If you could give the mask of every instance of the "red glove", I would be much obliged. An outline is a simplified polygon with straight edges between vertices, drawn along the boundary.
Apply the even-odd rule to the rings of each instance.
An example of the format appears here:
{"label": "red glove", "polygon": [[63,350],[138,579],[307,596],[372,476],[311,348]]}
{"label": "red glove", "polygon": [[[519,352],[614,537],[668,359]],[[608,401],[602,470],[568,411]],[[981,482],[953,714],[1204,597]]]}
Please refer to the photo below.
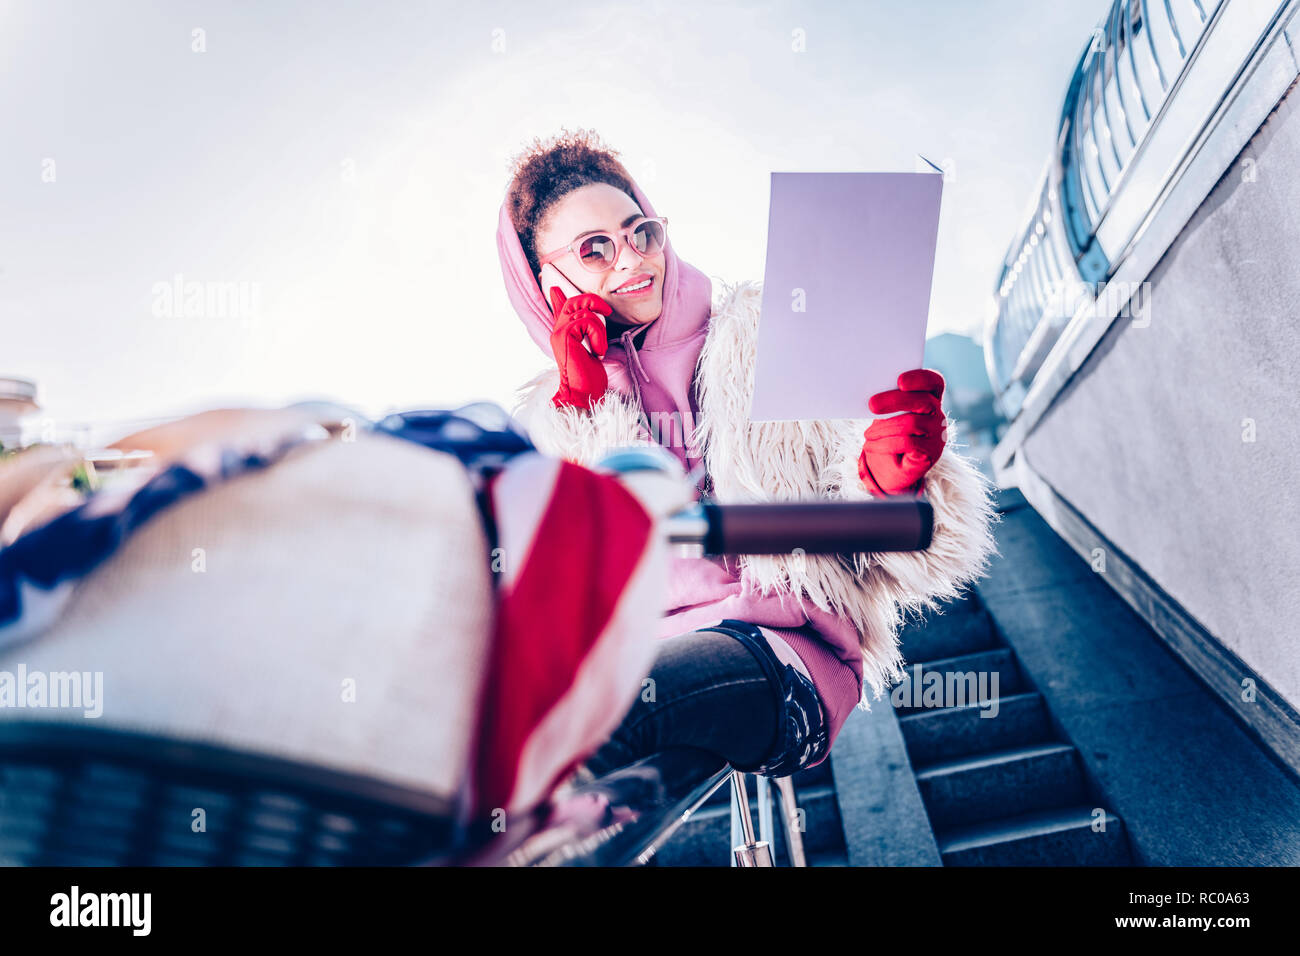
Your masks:
{"label": "red glove", "polygon": [[[566,299],[561,288],[554,287],[549,291],[555,320],[550,342],[560,374],[561,384],[552,400],[555,407],[576,407],[590,409],[592,403],[603,396],[608,386],[607,376],[601,360],[607,352],[606,328],[601,316],[609,316],[613,311],[612,307],[597,295],[589,293]],[[590,344],[592,352],[584,345],[584,339]]]}
{"label": "red glove", "polygon": [[924,475],[940,457],[945,446],[943,434],[945,418],[941,403],[945,382],[941,374],[931,369],[918,369],[902,373],[898,379],[898,388],[876,394],[869,399],[869,409],[874,414],[907,413],[875,421],[864,433],[865,441],[859,460],[859,475],[870,492],[877,497],[919,492]]}

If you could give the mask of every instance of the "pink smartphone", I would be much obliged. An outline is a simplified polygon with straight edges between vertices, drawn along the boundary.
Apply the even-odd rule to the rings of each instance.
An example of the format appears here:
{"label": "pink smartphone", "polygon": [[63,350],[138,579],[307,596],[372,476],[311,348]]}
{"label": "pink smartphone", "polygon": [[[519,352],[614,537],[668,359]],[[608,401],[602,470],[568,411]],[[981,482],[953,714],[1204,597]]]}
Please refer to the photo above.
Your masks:
{"label": "pink smartphone", "polygon": [[562,289],[566,299],[582,294],[580,290],[571,282],[550,262],[542,266],[539,275],[539,284],[548,307],[552,312],[550,292],[551,288],[557,286]]}

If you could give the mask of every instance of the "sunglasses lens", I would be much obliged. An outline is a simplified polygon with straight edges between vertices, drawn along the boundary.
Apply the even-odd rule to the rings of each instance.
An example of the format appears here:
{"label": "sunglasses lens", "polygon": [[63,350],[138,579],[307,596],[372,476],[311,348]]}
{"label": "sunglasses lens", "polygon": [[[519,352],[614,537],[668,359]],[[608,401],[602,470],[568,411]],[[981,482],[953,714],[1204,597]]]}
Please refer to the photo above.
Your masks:
{"label": "sunglasses lens", "polygon": [[589,269],[598,270],[606,268],[615,261],[616,253],[616,244],[614,239],[608,236],[597,234],[585,238],[579,246],[579,258],[582,264]]}
{"label": "sunglasses lens", "polygon": [[[583,266],[592,271],[601,272],[613,266],[618,256],[618,240],[606,234],[594,234],[584,238],[578,246],[578,257]],[[651,256],[663,250],[666,240],[664,227],[662,223],[647,220],[639,223],[630,235],[630,244],[640,256]]]}
{"label": "sunglasses lens", "polygon": [[664,228],[661,223],[647,220],[639,224],[632,234],[632,243],[637,252],[643,255],[654,255],[663,249],[665,238]]}

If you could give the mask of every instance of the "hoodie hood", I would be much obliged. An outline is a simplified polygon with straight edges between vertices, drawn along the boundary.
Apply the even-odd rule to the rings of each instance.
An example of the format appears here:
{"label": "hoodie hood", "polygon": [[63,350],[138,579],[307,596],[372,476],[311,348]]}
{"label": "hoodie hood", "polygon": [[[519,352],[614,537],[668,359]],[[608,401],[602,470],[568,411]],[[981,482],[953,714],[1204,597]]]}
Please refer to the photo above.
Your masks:
{"label": "hoodie hood", "polygon": [[[690,469],[699,463],[698,449],[686,447],[699,413],[694,386],[695,368],[707,334],[712,302],[712,284],[710,278],[677,256],[670,237],[665,244],[665,269],[662,312],[657,319],[647,325],[639,347],[631,339],[641,331],[634,328],[611,340],[603,361],[611,388],[638,399],[654,435]],[[526,329],[550,361],[555,361],[549,340],[553,329],[553,317],[510,219],[507,204],[503,201],[499,215],[497,245],[508,297]],[[636,182],[632,184],[634,196],[644,216],[658,215]],[[678,416],[670,419],[655,416]]]}

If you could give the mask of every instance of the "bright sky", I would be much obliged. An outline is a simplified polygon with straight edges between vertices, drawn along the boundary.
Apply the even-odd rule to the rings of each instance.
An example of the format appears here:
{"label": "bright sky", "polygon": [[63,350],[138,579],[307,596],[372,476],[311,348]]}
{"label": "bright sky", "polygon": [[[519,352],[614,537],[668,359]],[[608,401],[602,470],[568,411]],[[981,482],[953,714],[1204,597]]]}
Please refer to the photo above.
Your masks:
{"label": "bright sky", "polygon": [[[505,297],[493,238],[510,157],[535,135],[592,126],[615,148],[672,227],[676,251],[704,272],[726,281],[762,277],[770,171],[913,170],[918,151],[947,166],[929,333],[979,330],[998,268],[1050,150],[1068,74],[1108,0],[956,2],[660,2],[547,5],[530,2],[47,2],[0,2],[0,373],[35,378],[46,413],[62,423],[145,419],[221,404],[331,398],[373,414],[390,408],[450,406],[484,398],[510,407],[515,388],[545,365]],[[157,309],[156,286],[184,282],[239,283],[255,315],[189,315]],[[795,30],[803,30],[805,52],[792,50]]]}

